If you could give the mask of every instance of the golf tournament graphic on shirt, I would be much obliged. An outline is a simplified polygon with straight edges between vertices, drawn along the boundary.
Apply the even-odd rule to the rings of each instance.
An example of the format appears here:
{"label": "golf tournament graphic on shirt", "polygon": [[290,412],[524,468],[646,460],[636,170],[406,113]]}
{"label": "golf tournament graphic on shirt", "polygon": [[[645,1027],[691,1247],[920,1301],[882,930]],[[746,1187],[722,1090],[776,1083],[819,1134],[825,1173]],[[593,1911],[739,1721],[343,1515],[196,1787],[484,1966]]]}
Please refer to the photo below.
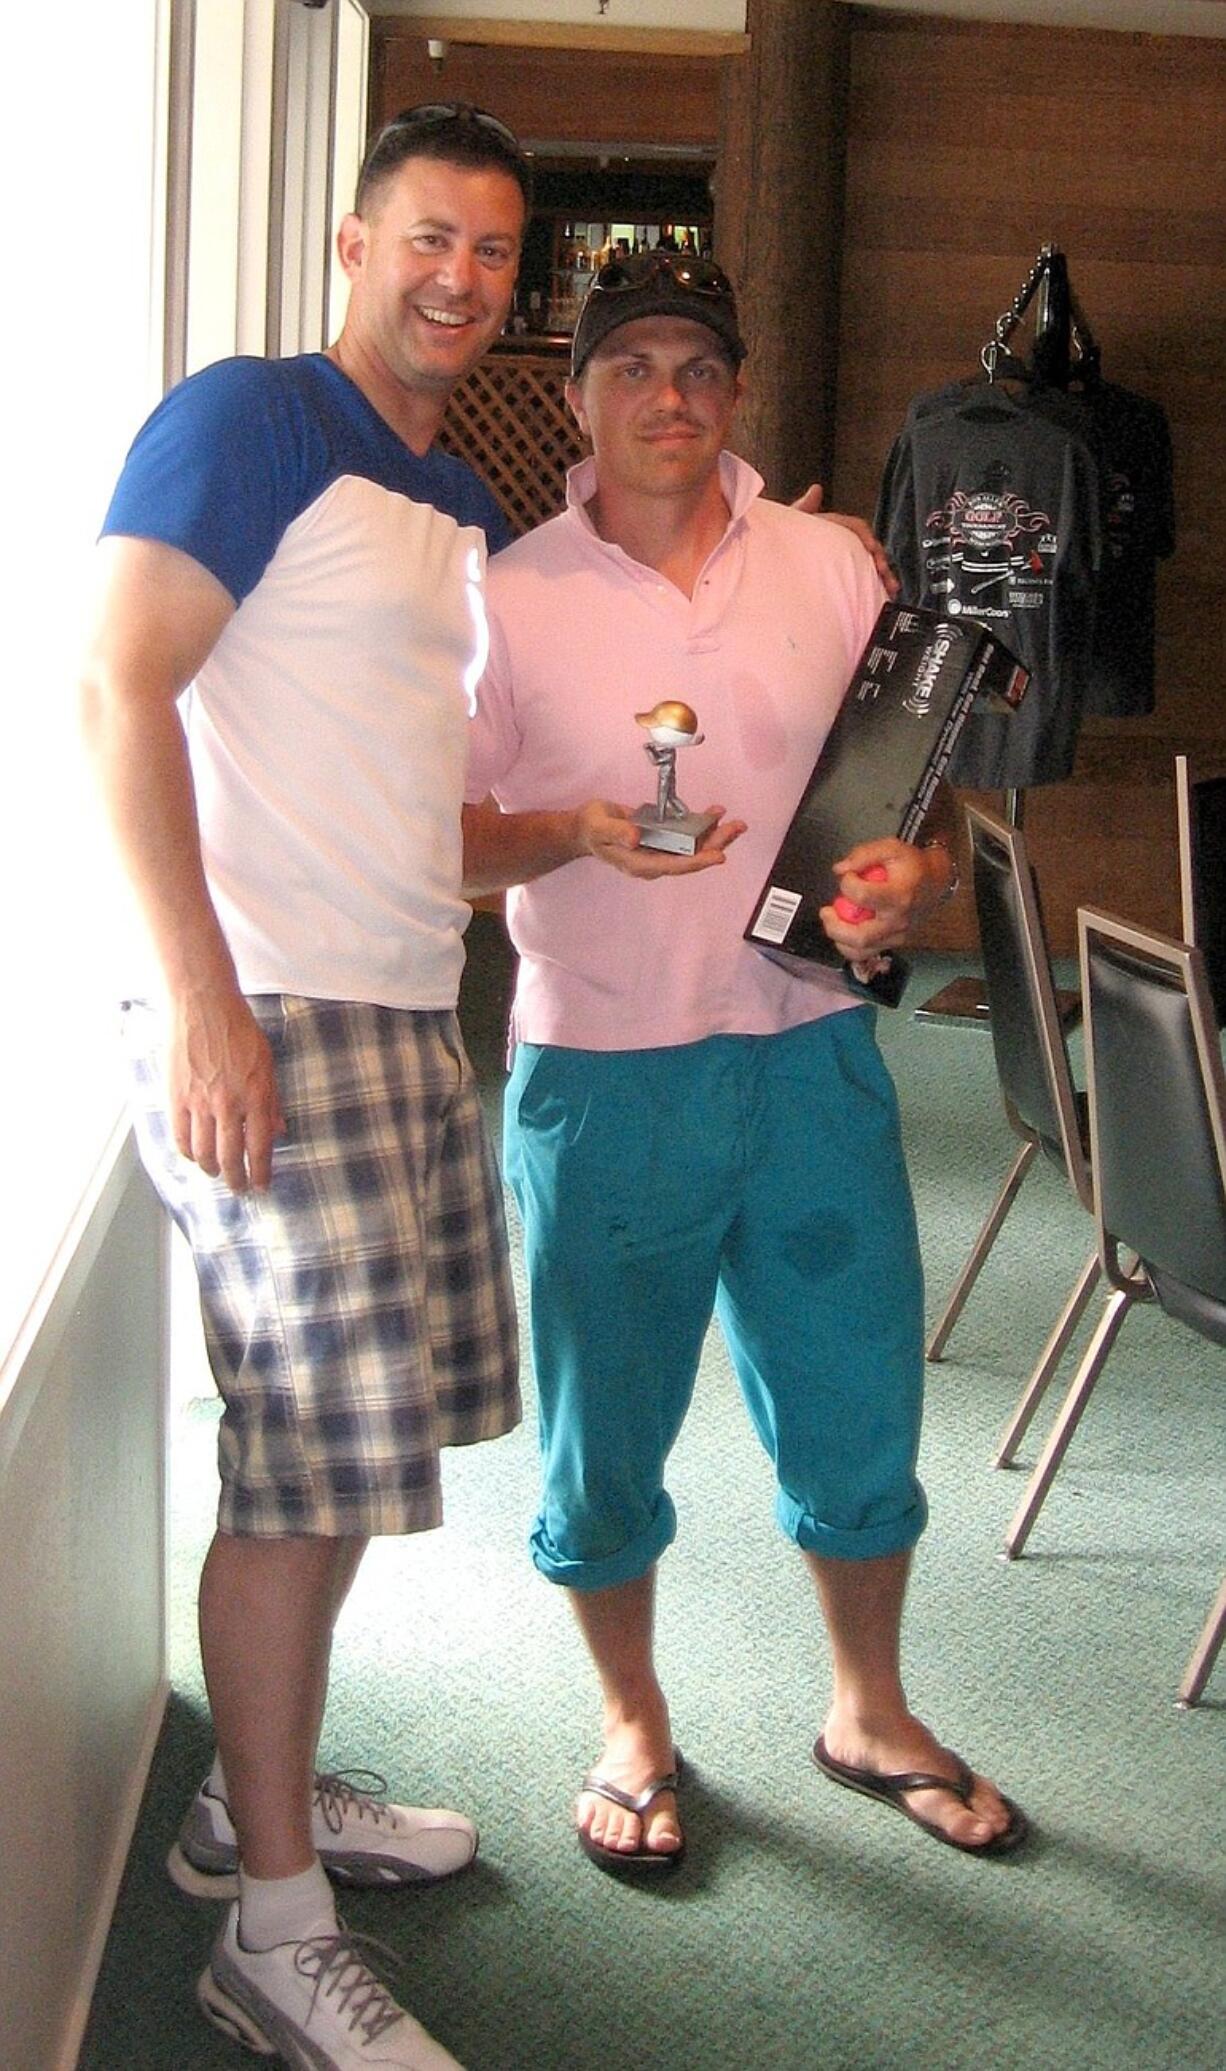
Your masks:
{"label": "golf tournament graphic on shirt", "polygon": [[952,617],[964,614],[979,619],[1005,619],[1017,610],[1035,610],[1047,603],[1059,544],[1052,517],[1014,492],[956,490],[925,518],[922,543],[927,595]]}

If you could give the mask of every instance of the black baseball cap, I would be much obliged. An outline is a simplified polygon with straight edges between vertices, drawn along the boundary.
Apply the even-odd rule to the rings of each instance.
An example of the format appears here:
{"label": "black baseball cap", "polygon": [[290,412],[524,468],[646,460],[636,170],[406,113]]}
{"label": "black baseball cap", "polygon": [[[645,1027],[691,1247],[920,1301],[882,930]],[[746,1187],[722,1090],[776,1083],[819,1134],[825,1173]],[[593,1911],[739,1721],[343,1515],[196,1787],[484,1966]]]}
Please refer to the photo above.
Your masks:
{"label": "black baseball cap", "polygon": [[640,317],[674,316],[702,324],[716,335],[732,364],[739,367],[747,352],[739,331],[735,293],[728,277],[714,261],[658,249],[609,261],[597,271],[581,308],[572,343],[572,377],[578,379],[596,347],[615,329]]}

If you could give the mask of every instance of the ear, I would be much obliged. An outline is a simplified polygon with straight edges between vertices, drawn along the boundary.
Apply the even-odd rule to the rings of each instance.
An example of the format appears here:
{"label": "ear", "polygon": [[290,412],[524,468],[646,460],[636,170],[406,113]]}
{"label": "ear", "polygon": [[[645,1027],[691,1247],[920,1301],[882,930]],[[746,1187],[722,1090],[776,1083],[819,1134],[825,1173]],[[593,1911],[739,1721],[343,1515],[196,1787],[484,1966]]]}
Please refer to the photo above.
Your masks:
{"label": "ear", "polygon": [[564,388],[565,399],[582,434],[590,438],[589,422],[583,404],[581,384],[573,378],[568,378]]}
{"label": "ear", "polygon": [[366,252],[367,228],[365,219],[350,211],[342,220],[337,232],[336,247],[341,266],[347,278],[352,282],[361,273]]}

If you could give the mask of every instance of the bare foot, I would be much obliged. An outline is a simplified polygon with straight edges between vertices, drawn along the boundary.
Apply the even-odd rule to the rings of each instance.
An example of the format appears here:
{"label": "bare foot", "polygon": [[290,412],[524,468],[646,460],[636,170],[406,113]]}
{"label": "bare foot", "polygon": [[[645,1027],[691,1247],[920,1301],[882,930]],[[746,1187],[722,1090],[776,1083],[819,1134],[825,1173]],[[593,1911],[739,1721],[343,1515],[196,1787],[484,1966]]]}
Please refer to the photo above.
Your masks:
{"label": "bare foot", "polygon": [[[885,1776],[908,1773],[925,1773],[958,1780],[958,1760],[919,1720],[909,1713],[890,1725],[869,1730],[832,1710],[823,1730],[825,1748],[836,1761]],[[993,1783],[975,1774],[969,1803],[942,1789],[924,1788],[905,1792],[903,1800],[912,1812],[964,1847],[982,1848],[1007,1829],[1013,1816]]]}
{"label": "bare foot", "polygon": [[[675,1792],[661,1792],[642,1817],[587,1789],[579,1794],[575,1814],[576,1827],[600,1847],[620,1853],[675,1853],[683,1844]],[[635,1798],[675,1767],[675,1756],[666,1714],[661,1721],[625,1721],[607,1725],[602,1753],[593,1765],[592,1773]]]}

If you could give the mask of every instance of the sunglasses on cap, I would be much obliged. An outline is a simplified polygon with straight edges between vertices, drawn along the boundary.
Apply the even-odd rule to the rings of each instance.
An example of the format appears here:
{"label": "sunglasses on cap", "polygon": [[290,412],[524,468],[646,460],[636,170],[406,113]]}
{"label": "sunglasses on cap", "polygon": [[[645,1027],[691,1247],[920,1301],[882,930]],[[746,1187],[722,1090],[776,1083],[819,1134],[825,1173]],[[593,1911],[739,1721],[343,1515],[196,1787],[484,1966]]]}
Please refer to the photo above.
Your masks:
{"label": "sunglasses on cap", "polygon": [[687,255],[658,250],[608,261],[595,273],[588,294],[613,295],[641,290],[656,280],[668,282],[682,291],[733,302],[735,298],[731,282],[722,269],[712,261],[693,258]]}
{"label": "sunglasses on cap", "polygon": [[405,111],[386,125],[383,135],[411,128],[439,126],[453,121],[472,125],[486,131],[517,156],[523,155],[518,139],[508,127],[487,111],[466,102],[420,104]]}
{"label": "sunglasses on cap", "polygon": [[657,249],[646,253],[611,259],[597,271],[579,313],[572,341],[571,378],[579,379],[595,350],[616,330],[640,316],[673,316],[691,320],[715,333],[733,366],[738,368],[747,354],[739,329],[735,293],[728,276],[713,261]]}

